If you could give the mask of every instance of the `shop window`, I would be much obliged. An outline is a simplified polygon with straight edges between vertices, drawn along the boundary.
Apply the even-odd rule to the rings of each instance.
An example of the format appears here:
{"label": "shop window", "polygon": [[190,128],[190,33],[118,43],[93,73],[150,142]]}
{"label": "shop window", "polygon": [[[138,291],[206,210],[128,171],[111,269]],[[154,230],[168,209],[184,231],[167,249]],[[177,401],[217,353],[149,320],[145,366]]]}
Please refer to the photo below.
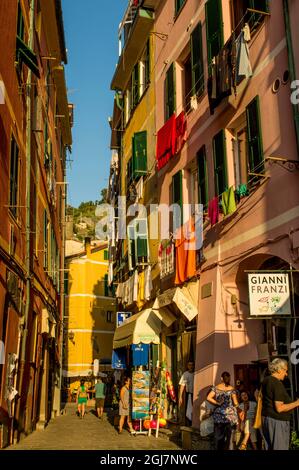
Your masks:
{"label": "shop window", "polygon": [[223,45],[223,29],[222,8],[222,4],[221,0],[208,0],[205,5],[206,11],[206,31],[207,41],[208,61],[209,65],[212,61],[213,57],[217,56]]}
{"label": "shop window", "polygon": [[215,192],[216,196],[219,196],[228,189],[227,175],[226,164],[226,144],[225,131],[221,130],[213,139],[213,148],[214,166]]}
{"label": "shop window", "polygon": [[175,82],[175,66],[173,62],[166,73],[166,78],[164,83],[165,91],[165,121],[167,121],[172,115],[175,111],[176,107],[176,103]]}
{"label": "shop window", "polygon": [[203,146],[199,151],[197,155],[198,167],[198,197],[199,203],[203,205],[204,207],[207,206],[208,202],[208,189],[207,170],[206,155],[205,146]]}
{"label": "shop window", "polygon": [[191,35],[190,42],[191,40],[191,56],[192,78],[192,94],[198,96],[202,94],[204,90],[204,68],[203,61],[202,38],[202,26],[200,22],[195,28]]}
{"label": "shop window", "polygon": [[10,211],[16,218],[18,213],[18,206],[19,194],[18,190],[19,184],[19,167],[20,163],[19,154],[19,149],[14,136],[11,137],[10,158],[10,184],[9,205]]}

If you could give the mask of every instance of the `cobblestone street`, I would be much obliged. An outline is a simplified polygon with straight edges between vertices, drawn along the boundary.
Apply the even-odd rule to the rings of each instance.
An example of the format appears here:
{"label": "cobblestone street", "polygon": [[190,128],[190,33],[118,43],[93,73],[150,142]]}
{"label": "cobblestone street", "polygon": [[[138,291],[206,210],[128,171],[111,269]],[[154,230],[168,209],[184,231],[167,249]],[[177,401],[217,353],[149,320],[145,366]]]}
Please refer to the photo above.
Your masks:
{"label": "cobblestone street", "polygon": [[161,433],[157,439],[153,434],[151,437],[143,435],[131,436],[125,429],[120,436],[113,425],[112,418],[105,413],[104,419],[100,420],[95,416],[93,408],[88,407],[88,412],[82,420],[76,416],[76,406],[73,404],[68,404],[66,408],[66,414],[60,416],[49,423],[45,430],[41,431],[35,431],[16,445],[9,447],[8,450],[152,450],[180,450],[180,448]]}

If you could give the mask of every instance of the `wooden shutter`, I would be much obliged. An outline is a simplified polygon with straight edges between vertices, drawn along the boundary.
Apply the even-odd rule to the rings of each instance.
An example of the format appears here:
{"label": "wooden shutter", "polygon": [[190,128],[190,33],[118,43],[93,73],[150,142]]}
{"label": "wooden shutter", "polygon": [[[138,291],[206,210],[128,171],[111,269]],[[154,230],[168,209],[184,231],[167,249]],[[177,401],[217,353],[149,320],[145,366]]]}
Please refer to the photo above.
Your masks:
{"label": "wooden shutter", "polygon": [[227,179],[226,164],[226,148],[225,133],[222,129],[213,139],[213,146],[214,164],[215,186],[215,191],[217,196],[220,195],[228,189]]}
{"label": "wooden shutter", "polygon": [[132,168],[133,178],[135,179],[147,173],[147,131],[140,131],[142,132],[135,133],[132,139],[132,150],[133,154],[132,163]]}
{"label": "wooden shutter", "polygon": [[262,163],[264,159],[263,150],[262,138],[261,125],[259,103],[259,98],[258,96],[246,107],[247,124],[248,146],[248,154],[250,171],[259,173],[264,170],[264,166]]}
{"label": "wooden shutter", "polygon": [[166,120],[168,120],[172,115],[175,111],[176,106],[175,101],[176,103],[175,90],[175,67],[173,63],[172,63],[168,70],[166,74],[165,87],[165,112]]}
{"label": "wooden shutter", "polygon": [[132,76],[132,106],[133,108],[136,107],[139,101],[139,63],[137,62],[134,67],[133,69]]}
{"label": "wooden shutter", "polygon": [[19,149],[15,140],[13,136],[11,139],[10,158],[10,198],[9,202],[10,206],[10,210],[13,215],[16,216],[18,211],[17,204],[18,206],[18,185],[19,163]]}
{"label": "wooden shutter", "polygon": [[181,9],[186,0],[175,0],[175,15],[178,14],[178,13]]}
{"label": "wooden shutter", "polygon": [[[263,12],[268,13],[269,11],[269,7],[268,0],[250,0],[250,8]],[[264,15],[258,13],[254,13],[250,12],[249,15],[250,20],[249,23],[250,26],[253,27],[257,25],[263,21],[264,17]]]}
{"label": "wooden shutter", "polygon": [[172,179],[172,203],[174,204],[178,204],[180,207],[180,214],[174,211],[172,219],[173,219],[172,231],[174,231],[179,228],[182,224],[183,220],[183,208],[182,187],[182,171],[180,171],[174,175]]}
{"label": "wooden shutter", "polygon": [[135,240],[135,228],[134,221],[129,224],[128,223],[127,229],[128,249],[128,258],[129,270],[133,270],[135,268],[136,264]]}
{"label": "wooden shutter", "polygon": [[147,220],[145,219],[138,219],[140,220],[135,220],[135,228],[136,226],[135,232],[136,238],[135,243],[136,241],[136,247],[137,259],[142,258],[147,258],[148,254],[148,237],[147,224]]}
{"label": "wooden shutter", "polygon": [[191,55],[192,77],[192,94],[199,96],[203,93],[204,89],[204,75],[203,62],[202,39],[202,27],[200,22],[194,30],[191,35],[190,41],[191,43]]}
{"label": "wooden shutter", "polygon": [[144,66],[145,64],[145,86],[147,86],[150,82],[150,42],[149,38],[146,44],[145,57]]}
{"label": "wooden shutter", "polygon": [[205,146],[203,146],[200,150],[197,155],[198,161],[198,185],[199,203],[203,205],[204,206],[206,206],[208,202],[208,191],[207,180],[206,161],[206,157]]}
{"label": "wooden shutter", "polygon": [[221,0],[208,0],[205,6],[206,10],[206,30],[207,40],[208,60],[209,65],[215,55],[216,57],[223,45],[223,32],[222,9],[222,5]]}

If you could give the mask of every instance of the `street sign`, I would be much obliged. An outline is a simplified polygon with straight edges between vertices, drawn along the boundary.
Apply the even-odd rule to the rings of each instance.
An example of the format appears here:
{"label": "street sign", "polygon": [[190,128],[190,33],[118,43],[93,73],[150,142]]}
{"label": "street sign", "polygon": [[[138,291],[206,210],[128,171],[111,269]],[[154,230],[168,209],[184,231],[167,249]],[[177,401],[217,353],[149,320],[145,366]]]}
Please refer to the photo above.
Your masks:
{"label": "street sign", "polygon": [[126,320],[132,316],[132,312],[117,312],[116,321],[116,327],[118,327]]}

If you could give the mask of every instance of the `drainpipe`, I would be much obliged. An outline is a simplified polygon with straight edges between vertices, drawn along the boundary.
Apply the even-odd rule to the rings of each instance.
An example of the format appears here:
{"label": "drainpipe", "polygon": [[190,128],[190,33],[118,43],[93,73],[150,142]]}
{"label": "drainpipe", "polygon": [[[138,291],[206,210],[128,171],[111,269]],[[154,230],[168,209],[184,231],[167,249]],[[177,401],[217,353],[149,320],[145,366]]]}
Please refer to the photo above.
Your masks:
{"label": "drainpipe", "polygon": [[[285,23],[286,37],[288,54],[288,58],[290,77],[291,82],[295,81],[297,77],[296,76],[296,67],[294,55],[291,26],[290,19],[289,8],[289,4],[288,0],[283,0],[284,17]],[[297,144],[297,152],[299,156],[299,109],[297,104],[293,104],[293,111],[295,127]]]}
{"label": "drainpipe", "polygon": [[[31,282],[31,268],[30,264],[31,260],[30,251],[30,228],[31,188],[31,133],[32,129],[31,114],[31,100],[32,78],[32,73],[30,69],[28,69],[28,73],[26,87],[26,257],[25,261],[26,267],[26,299],[25,314],[23,322],[23,331],[21,349],[21,355],[19,364],[20,368],[18,390],[21,397],[18,402],[17,412],[18,420],[20,421],[21,402],[24,385],[24,373],[26,358],[26,349],[28,333],[28,323],[30,308]],[[31,50],[33,49],[34,41],[34,26],[35,4],[35,0],[31,0],[30,5],[29,42],[28,40],[28,45]],[[22,416],[26,423],[26,414]]]}

